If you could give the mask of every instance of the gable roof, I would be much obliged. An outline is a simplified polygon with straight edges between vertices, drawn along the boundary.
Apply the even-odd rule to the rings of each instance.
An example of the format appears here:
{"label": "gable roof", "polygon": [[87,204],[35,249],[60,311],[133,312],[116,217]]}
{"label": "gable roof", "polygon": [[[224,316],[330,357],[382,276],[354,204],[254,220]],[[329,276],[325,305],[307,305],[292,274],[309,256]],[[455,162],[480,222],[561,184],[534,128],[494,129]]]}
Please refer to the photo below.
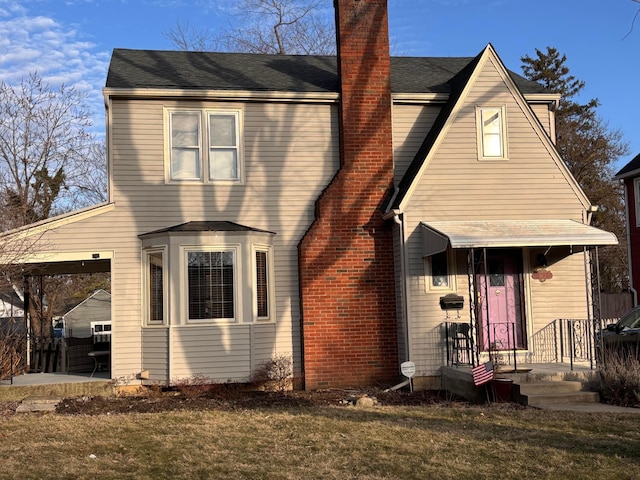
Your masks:
{"label": "gable roof", "polygon": [[640,174],[640,154],[634,157],[634,158],[615,174],[614,178],[619,179],[623,179],[627,177],[634,176]]}
{"label": "gable roof", "polygon": [[77,310],[90,301],[94,299],[101,301],[111,301],[111,293],[103,289],[98,289],[90,295],[78,303],[67,311],[63,316],[65,317],[70,314]]}
{"label": "gable roof", "polygon": [[446,103],[440,111],[426,137],[400,182],[398,186],[398,193],[394,199],[390,209],[397,209],[407,194],[411,186],[418,175],[428,154],[431,150],[441,133],[455,106],[458,102],[462,93],[484,52],[482,52],[466,65],[466,67],[450,80],[450,94]]}
{"label": "gable roof", "polygon": [[436,143],[444,136],[444,131],[452,121],[455,112],[459,107],[467,93],[480,66],[489,57],[494,59],[508,88],[513,92],[515,98],[529,114],[533,128],[537,130],[539,138],[547,145],[553,159],[569,181],[571,186],[586,204],[588,199],[569,171],[556,149],[540,124],[537,118],[531,111],[523,97],[524,93],[513,77],[513,73],[507,70],[495,51],[492,45],[488,44],[466,67],[449,81],[451,92],[446,103],[440,111],[433,125],[400,182],[397,190],[387,206],[386,211],[396,210],[402,210],[404,204],[410,196],[413,188],[421,177]]}
{"label": "gable roof", "polygon": [[[319,93],[338,93],[339,89],[336,56],[278,55],[231,53],[114,49],[107,77],[106,88],[121,89],[171,89]],[[474,57],[391,57],[391,79],[392,93],[450,93],[450,81],[473,61]],[[540,85],[512,72],[508,72],[523,93],[549,93]]]}

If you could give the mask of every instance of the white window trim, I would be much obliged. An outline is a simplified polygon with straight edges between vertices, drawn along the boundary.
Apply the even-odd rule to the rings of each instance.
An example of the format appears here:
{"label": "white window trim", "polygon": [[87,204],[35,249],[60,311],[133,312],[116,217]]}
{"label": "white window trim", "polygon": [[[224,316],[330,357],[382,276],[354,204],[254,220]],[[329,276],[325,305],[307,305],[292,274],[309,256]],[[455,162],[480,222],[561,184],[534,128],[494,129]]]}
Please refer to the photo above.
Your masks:
{"label": "white window trim", "polygon": [[[508,160],[509,156],[508,150],[507,123],[506,108],[503,104],[502,106],[476,106],[477,145],[478,149],[478,159],[483,161],[500,160],[498,161]],[[499,110],[501,117],[500,131],[502,151],[502,155],[498,156],[485,156],[484,151],[484,131],[482,117],[483,119],[483,112],[490,110]]]}
{"label": "white window trim", "polygon": [[[239,275],[243,270],[241,266],[242,258],[240,254],[241,250],[241,245],[237,244],[226,244],[222,245],[180,245],[181,257],[180,273],[183,277],[182,283],[183,287],[182,291],[181,308],[183,311],[186,324],[211,324],[222,323],[227,324],[234,323],[238,323],[242,316],[242,293],[239,289]],[[194,319],[189,318],[189,294],[188,271],[188,254],[192,252],[224,252],[226,251],[232,251],[234,260],[233,296],[234,306],[234,318],[226,318]]]}
{"label": "white window trim", "polygon": [[[244,183],[244,161],[243,134],[244,130],[242,109],[196,108],[164,107],[164,126],[165,150],[164,154],[165,184],[183,184],[187,183],[200,184],[236,185]],[[171,166],[172,144],[172,130],[171,121],[173,113],[200,113],[198,138],[199,144],[199,170],[200,176],[196,178],[176,179],[172,178]],[[210,164],[209,120],[211,115],[233,115],[236,119],[237,174],[238,179],[211,179]]]}
{"label": "white window trim", "polygon": [[[273,247],[269,245],[253,244],[251,252],[252,260],[252,266],[253,314],[254,322],[265,323],[275,321],[275,291],[274,284],[275,274],[273,254]],[[267,255],[267,290],[268,312],[268,316],[264,317],[258,317],[257,279],[257,275],[256,252],[265,252]]]}
{"label": "white window trim", "polygon": [[635,178],[633,182],[634,190],[634,201],[635,213],[636,227],[640,227],[640,178]]}
{"label": "white window trim", "polygon": [[[169,302],[168,287],[169,283],[168,260],[168,249],[165,245],[161,247],[157,247],[145,249],[143,251],[144,258],[142,264],[142,279],[143,277],[142,286],[143,290],[142,295],[142,303],[143,313],[142,317],[145,325],[150,326],[162,326],[167,325],[169,312]],[[163,261],[163,321],[152,321],[150,318],[150,299],[149,295],[150,291],[149,274],[150,258],[153,253],[161,253]]]}
{"label": "white window trim", "polygon": [[447,250],[446,254],[447,258],[447,269],[448,285],[444,286],[434,286],[432,280],[432,256],[425,257],[424,261],[425,275],[425,287],[427,292],[453,292],[457,290],[455,273],[456,269],[455,256],[453,250]]}

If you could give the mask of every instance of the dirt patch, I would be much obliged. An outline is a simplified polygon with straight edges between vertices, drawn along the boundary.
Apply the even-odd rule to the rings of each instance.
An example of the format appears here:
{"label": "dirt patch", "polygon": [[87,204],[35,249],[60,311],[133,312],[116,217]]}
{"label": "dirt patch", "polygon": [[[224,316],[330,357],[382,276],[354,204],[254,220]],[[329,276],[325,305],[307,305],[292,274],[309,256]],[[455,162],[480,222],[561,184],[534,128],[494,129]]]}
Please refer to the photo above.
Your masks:
{"label": "dirt patch", "polygon": [[143,396],[133,396],[111,397],[95,396],[64,399],[57,407],[56,412],[65,415],[87,415],[137,413],[149,413],[182,410],[238,410],[264,408],[280,408],[341,406],[345,407],[355,405],[358,399],[365,396],[374,399],[375,405],[432,405],[446,402],[445,393],[436,391],[410,392],[385,392],[381,390],[328,390],[273,392],[242,390],[238,388],[229,387],[225,388],[216,388],[208,392],[201,392],[196,395],[174,391],[152,392]]}

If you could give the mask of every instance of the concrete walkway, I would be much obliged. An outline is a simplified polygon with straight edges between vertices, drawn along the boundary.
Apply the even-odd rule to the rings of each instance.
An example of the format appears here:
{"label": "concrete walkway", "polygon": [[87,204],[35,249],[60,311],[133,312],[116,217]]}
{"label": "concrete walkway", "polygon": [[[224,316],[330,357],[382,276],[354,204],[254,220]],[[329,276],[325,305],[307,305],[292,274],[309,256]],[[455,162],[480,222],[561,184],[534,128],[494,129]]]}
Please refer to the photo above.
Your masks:
{"label": "concrete walkway", "polygon": [[603,403],[573,403],[571,404],[546,404],[527,407],[530,408],[534,408],[542,410],[566,411],[597,413],[626,414],[640,414],[640,408],[633,408],[611,405]]}

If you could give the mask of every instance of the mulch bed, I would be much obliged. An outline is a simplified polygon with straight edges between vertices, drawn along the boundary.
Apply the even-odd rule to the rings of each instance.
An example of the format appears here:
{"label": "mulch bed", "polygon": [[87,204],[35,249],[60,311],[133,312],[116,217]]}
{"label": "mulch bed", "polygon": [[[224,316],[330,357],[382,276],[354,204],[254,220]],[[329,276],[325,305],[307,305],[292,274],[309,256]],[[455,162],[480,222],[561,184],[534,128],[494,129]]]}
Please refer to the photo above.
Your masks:
{"label": "mulch bed", "polygon": [[94,397],[66,398],[57,406],[56,413],[64,415],[89,415],[135,413],[148,413],[185,410],[193,411],[218,409],[227,411],[266,408],[289,408],[339,406],[345,407],[354,405],[359,398],[366,396],[375,399],[376,405],[388,406],[397,405],[432,405],[446,403],[446,393],[433,391],[409,392],[385,392],[381,390],[328,390],[271,392],[246,390],[232,387],[219,387],[207,392],[190,392],[170,391],[152,392],[144,396]]}

